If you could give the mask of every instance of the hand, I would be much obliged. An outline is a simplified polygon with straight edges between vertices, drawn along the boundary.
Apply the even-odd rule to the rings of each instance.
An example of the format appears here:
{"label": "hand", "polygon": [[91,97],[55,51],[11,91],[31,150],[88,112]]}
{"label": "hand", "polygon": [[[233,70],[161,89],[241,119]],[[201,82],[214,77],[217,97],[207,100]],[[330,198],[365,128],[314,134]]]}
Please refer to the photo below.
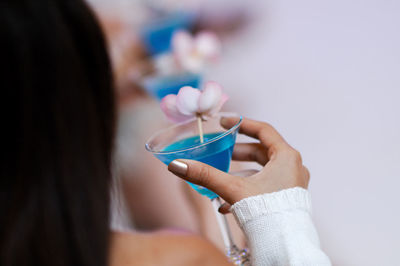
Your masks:
{"label": "hand", "polygon": [[[310,176],[307,168],[303,166],[300,153],[290,146],[271,125],[261,122],[248,119],[244,119],[239,132],[259,140],[259,143],[239,143],[235,145],[233,156],[233,160],[246,161],[254,161],[264,166],[260,172],[245,178],[234,176],[197,161],[182,159],[175,160],[169,164],[168,169],[178,176],[188,181],[205,187],[215,192],[229,204],[233,204],[245,198],[261,194],[274,192],[293,187],[300,187],[307,188]],[[238,120],[234,118],[222,118],[221,125],[226,128],[231,128]],[[220,207],[220,211],[224,213],[228,211],[229,205]]]}

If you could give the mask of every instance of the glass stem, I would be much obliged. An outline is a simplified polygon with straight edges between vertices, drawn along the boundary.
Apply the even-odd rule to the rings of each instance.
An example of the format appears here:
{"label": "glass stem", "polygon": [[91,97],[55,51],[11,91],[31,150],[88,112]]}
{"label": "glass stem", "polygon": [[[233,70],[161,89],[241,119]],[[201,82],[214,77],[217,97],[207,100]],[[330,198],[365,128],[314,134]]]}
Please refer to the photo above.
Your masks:
{"label": "glass stem", "polygon": [[226,217],[218,212],[218,210],[222,203],[220,198],[218,197],[213,199],[212,200],[212,204],[214,208],[217,220],[220,230],[225,247],[226,251],[231,252],[235,249],[235,245],[234,245],[230,229],[229,228]]}

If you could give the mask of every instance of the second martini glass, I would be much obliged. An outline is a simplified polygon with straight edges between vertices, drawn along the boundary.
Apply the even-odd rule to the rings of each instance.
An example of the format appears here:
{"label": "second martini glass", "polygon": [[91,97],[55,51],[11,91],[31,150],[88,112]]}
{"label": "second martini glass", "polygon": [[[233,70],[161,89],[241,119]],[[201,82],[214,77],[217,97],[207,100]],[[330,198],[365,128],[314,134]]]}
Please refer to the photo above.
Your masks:
{"label": "second martini glass", "polygon": [[[151,137],[146,144],[146,149],[151,152],[161,161],[167,165],[175,159],[190,159],[202,162],[212,166],[222,171],[228,172],[230,164],[237,133],[243,118],[231,113],[219,113],[218,115],[203,122],[204,142],[200,141],[196,118],[160,131]],[[218,210],[221,204],[221,200],[217,194],[201,186],[189,183],[195,190],[201,194],[210,198],[215,211],[216,216],[221,232],[228,258],[236,265],[250,265],[249,256],[246,250],[240,251],[234,243],[225,216],[220,214]],[[235,117],[237,120],[234,126],[229,129],[224,129],[219,122],[221,117]]]}
{"label": "second martini glass", "polygon": [[186,72],[187,73],[182,73],[170,75],[163,76],[161,75],[148,77],[143,80],[142,84],[146,91],[149,93],[159,101],[166,96],[170,94],[177,94],[182,87],[186,86],[190,86],[194,88],[199,88],[201,84],[202,78],[199,74],[197,74]]}

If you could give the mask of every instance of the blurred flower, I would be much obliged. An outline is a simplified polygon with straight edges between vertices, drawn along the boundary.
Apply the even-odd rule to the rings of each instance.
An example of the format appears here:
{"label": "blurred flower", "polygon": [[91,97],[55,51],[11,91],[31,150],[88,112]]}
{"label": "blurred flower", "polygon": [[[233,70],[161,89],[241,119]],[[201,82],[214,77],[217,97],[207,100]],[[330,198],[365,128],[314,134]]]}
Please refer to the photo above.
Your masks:
{"label": "blurred flower", "polygon": [[208,31],[204,31],[200,32],[193,37],[191,34],[186,31],[179,31],[174,34],[172,41],[172,47],[174,56],[179,66],[183,69],[192,72],[196,73],[203,72],[209,62],[216,61],[219,56],[221,48],[221,43],[217,36],[213,33]]}
{"label": "blurred flower", "polygon": [[153,58],[153,63],[155,71],[158,75],[165,76],[173,75],[179,73],[179,69],[176,61],[172,54],[168,53],[164,53],[159,55],[158,55]]}
{"label": "blurred flower", "polygon": [[207,82],[202,91],[189,86],[182,87],[177,95],[170,94],[163,98],[160,104],[162,110],[170,121],[178,123],[183,122],[194,117],[200,117],[205,120],[219,112],[223,105],[228,99],[227,95],[223,93],[222,88],[217,82]]}

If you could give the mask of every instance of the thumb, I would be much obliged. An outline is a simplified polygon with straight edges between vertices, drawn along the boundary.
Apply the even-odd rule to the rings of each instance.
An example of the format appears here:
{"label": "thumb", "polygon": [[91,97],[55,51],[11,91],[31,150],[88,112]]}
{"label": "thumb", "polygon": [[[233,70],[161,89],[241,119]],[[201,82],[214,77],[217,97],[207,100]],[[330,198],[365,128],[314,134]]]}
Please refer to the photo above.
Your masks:
{"label": "thumb", "polygon": [[240,199],[240,193],[242,181],[240,177],[230,175],[206,164],[193,160],[179,159],[171,162],[168,166],[168,170],[185,180],[195,184],[203,186],[211,190],[217,194],[227,202],[233,204]]}

